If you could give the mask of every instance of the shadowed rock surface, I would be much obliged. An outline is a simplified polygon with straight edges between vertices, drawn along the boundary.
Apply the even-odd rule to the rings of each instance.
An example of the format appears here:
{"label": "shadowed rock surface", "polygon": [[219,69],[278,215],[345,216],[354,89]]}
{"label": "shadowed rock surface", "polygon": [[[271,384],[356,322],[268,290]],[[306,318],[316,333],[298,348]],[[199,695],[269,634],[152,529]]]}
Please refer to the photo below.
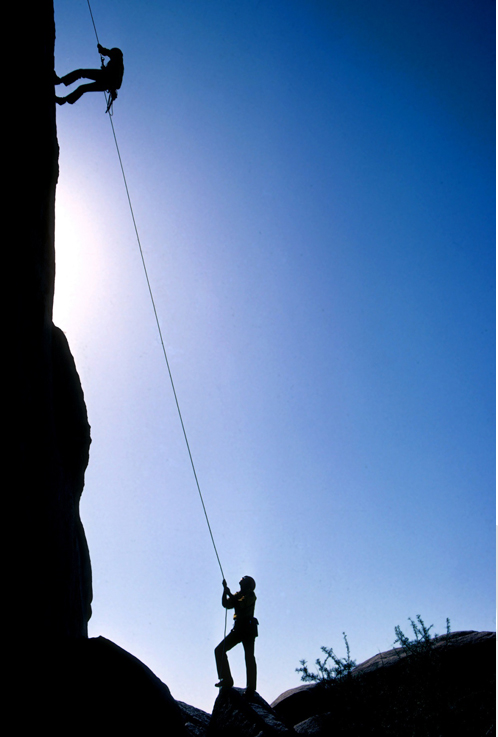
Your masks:
{"label": "shadowed rock surface", "polygon": [[398,648],[376,655],[355,668],[349,677],[329,685],[321,683],[302,686],[285,692],[273,702],[272,707],[282,720],[300,734],[347,735],[413,735],[428,736],[461,734],[481,736],[494,734],[495,720],[495,686],[496,634],[488,632],[458,632],[435,639],[430,651],[416,655],[407,655]]}
{"label": "shadowed rock surface", "polygon": [[3,496],[3,514],[9,530],[4,566],[3,587],[8,606],[4,607],[5,630],[16,640],[15,651],[34,640],[86,636],[92,595],[90,559],[78,509],[89,455],[90,429],[80,381],[66,338],[52,323],[55,270],[54,230],[55,224],[55,192],[58,174],[58,156],[54,96],[54,17],[52,0],[11,4],[5,9],[15,75],[11,75],[29,85],[29,96],[11,96],[12,113],[4,144],[8,229],[3,251],[5,310],[4,346],[9,354],[4,366],[6,387],[3,406],[6,429],[4,436],[6,471],[10,477]]}
{"label": "shadowed rock surface", "polygon": [[16,713],[16,734],[39,734],[41,725],[46,725],[50,735],[85,734],[105,734],[170,735],[174,737],[188,737],[182,712],[166,685],[140,660],[104,637],[92,638],[74,638],[43,643],[32,652],[31,678],[26,679],[26,662],[18,662],[17,674],[25,685],[25,707]]}
{"label": "shadowed rock surface", "polygon": [[211,719],[211,715],[204,711],[195,707],[180,701],[177,701],[181,711],[184,724],[189,734],[194,737],[203,737],[206,735]]}
{"label": "shadowed rock surface", "polygon": [[257,693],[248,698],[244,695],[244,689],[232,688],[220,693],[215,702],[209,728],[207,733],[208,737],[273,737],[290,735],[291,731],[283,723],[269,704]]}
{"label": "shadowed rock surface", "polygon": [[4,243],[4,327],[4,346],[9,350],[5,368],[4,416],[7,430],[4,434],[5,462],[9,480],[3,494],[4,536],[3,603],[4,641],[2,650],[4,669],[7,674],[4,702],[18,734],[36,734],[45,729],[51,734],[154,734],[187,735],[182,712],[166,687],[142,662],[104,638],[88,639],[87,624],[91,614],[92,588],[90,558],[79,511],[90,447],[90,428],[80,379],[65,334],[52,323],[55,276],[55,196],[58,173],[58,158],[54,90],[54,10],[52,0],[30,0],[5,7],[4,20],[8,29],[16,80],[29,86],[29,95],[6,95],[13,107],[4,141],[4,167],[7,183],[7,237]]}

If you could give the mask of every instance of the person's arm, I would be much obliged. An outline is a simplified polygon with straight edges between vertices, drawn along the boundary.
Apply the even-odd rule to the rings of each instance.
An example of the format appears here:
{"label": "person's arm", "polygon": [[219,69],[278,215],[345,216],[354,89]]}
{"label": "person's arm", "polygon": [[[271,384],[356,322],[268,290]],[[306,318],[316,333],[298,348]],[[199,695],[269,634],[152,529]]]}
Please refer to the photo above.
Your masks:
{"label": "person's arm", "polygon": [[99,43],[98,44],[98,50],[100,54],[105,56],[110,57],[110,50],[105,48]]}
{"label": "person's arm", "polygon": [[225,580],[223,580],[223,584],[222,605],[223,607],[229,609],[234,608],[236,600],[231,593],[229,588]]}

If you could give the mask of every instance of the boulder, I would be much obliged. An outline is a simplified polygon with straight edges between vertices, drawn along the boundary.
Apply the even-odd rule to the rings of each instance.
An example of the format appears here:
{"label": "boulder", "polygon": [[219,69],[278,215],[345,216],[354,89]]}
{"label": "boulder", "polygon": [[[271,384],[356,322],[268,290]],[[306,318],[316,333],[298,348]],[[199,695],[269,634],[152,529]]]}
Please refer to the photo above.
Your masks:
{"label": "boulder", "polygon": [[284,692],[274,700],[271,706],[283,721],[289,726],[293,726],[323,711],[324,709],[324,698],[323,689],[320,684],[312,683],[290,689]]}
{"label": "boulder", "polygon": [[317,715],[297,724],[294,728],[295,732],[300,735],[304,735],[307,737],[319,737],[324,734],[331,720],[331,715],[327,713],[328,714],[323,714]]}
{"label": "boulder", "polygon": [[323,682],[307,685],[285,692],[272,703],[272,707],[285,724],[300,734],[315,735],[348,735],[371,734],[422,737],[460,734],[481,736],[494,733],[495,717],[495,685],[496,635],[492,632],[470,632],[455,632],[434,639],[428,649],[411,655],[398,648],[376,655],[356,667],[348,677],[329,683]]}
{"label": "boulder", "polygon": [[292,734],[292,730],[285,726],[272,708],[259,694],[255,693],[250,697],[246,696],[244,690],[236,688],[221,691],[215,702],[209,728],[207,733],[208,737],[281,737]]}
{"label": "boulder", "polygon": [[49,727],[50,734],[57,737],[69,734],[120,734],[167,735],[171,737],[189,737],[183,712],[164,683],[140,660],[104,637],[60,640],[32,645],[29,670],[25,662],[19,662],[16,671],[9,672],[11,691],[16,698],[7,704],[8,710],[15,713],[15,731],[21,734],[38,733],[42,727]]}
{"label": "boulder", "polygon": [[177,702],[182,714],[184,723],[188,733],[194,737],[205,737],[208,729],[211,718],[211,715],[202,710],[183,702]]}

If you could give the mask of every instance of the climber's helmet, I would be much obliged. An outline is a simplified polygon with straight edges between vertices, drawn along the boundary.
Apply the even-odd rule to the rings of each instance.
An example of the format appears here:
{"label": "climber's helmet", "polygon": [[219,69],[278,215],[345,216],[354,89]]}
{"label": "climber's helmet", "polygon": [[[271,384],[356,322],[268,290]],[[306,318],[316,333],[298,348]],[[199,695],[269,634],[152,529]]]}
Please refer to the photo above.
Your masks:
{"label": "climber's helmet", "polygon": [[256,584],[255,580],[250,576],[243,576],[239,583],[242,592],[243,591],[254,591]]}

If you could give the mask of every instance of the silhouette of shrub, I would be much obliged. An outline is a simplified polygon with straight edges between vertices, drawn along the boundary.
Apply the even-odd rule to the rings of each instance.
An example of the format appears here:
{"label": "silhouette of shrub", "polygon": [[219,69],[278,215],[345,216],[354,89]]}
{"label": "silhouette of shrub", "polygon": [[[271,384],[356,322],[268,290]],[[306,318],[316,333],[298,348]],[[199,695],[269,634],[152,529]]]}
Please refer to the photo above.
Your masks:
{"label": "silhouette of shrub", "polygon": [[[340,658],[334,653],[333,649],[322,646],[321,649],[326,656],[322,662],[319,658],[315,661],[318,671],[316,673],[309,670],[306,660],[300,660],[301,666],[295,670],[301,673],[301,680],[307,682],[330,682],[348,676],[356,665],[356,661],[351,659],[350,654],[350,650],[346,634],[343,632],[343,636],[346,648],[346,658]],[[330,666],[326,664],[330,663],[329,662],[334,664]]]}
{"label": "silhouette of shrub", "polygon": [[[395,626],[395,630],[396,638],[394,642],[394,648],[398,643],[405,655],[419,655],[431,652],[433,647],[434,640],[440,636],[437,633],[431,636],[430,631],[434,625],[427,627],[423,621],[420,615],[416,615],[416,622],[411,617],[409,619],[415,638],[411,639],[402,631],[399,625]],[[446,620],[446,635],[450,635],[450,621],[448,617]]]}
{"label": "silhouette of shrub", "polygon": [[[321,650],[326,656],[324,660],[316,659],[317,672],[313,672],[309,668],[306,660],[300,660],[300,667],[295,669],[300,674],[302,682],[328,683],[348,676],[357,665],[356,661],[351,658],[350,649],[346,634],[342,632],[346,648],[346,658],[341,658],[336,655],[333,648],[322,646]],[[434,641],[440,636],[437,634],[431,635],[430,631],[434,625],[426,626],[421,616],[416,614],[416,619],[409,618],[414,635],[413,639],[404,633],[399,625],[394,627],[396,638],[393,647],[400,647],[400,658],[404,655],[420,656],[427,655],[432,652]],[[446,618],[446,635],[450,635],[450,619]]]}

